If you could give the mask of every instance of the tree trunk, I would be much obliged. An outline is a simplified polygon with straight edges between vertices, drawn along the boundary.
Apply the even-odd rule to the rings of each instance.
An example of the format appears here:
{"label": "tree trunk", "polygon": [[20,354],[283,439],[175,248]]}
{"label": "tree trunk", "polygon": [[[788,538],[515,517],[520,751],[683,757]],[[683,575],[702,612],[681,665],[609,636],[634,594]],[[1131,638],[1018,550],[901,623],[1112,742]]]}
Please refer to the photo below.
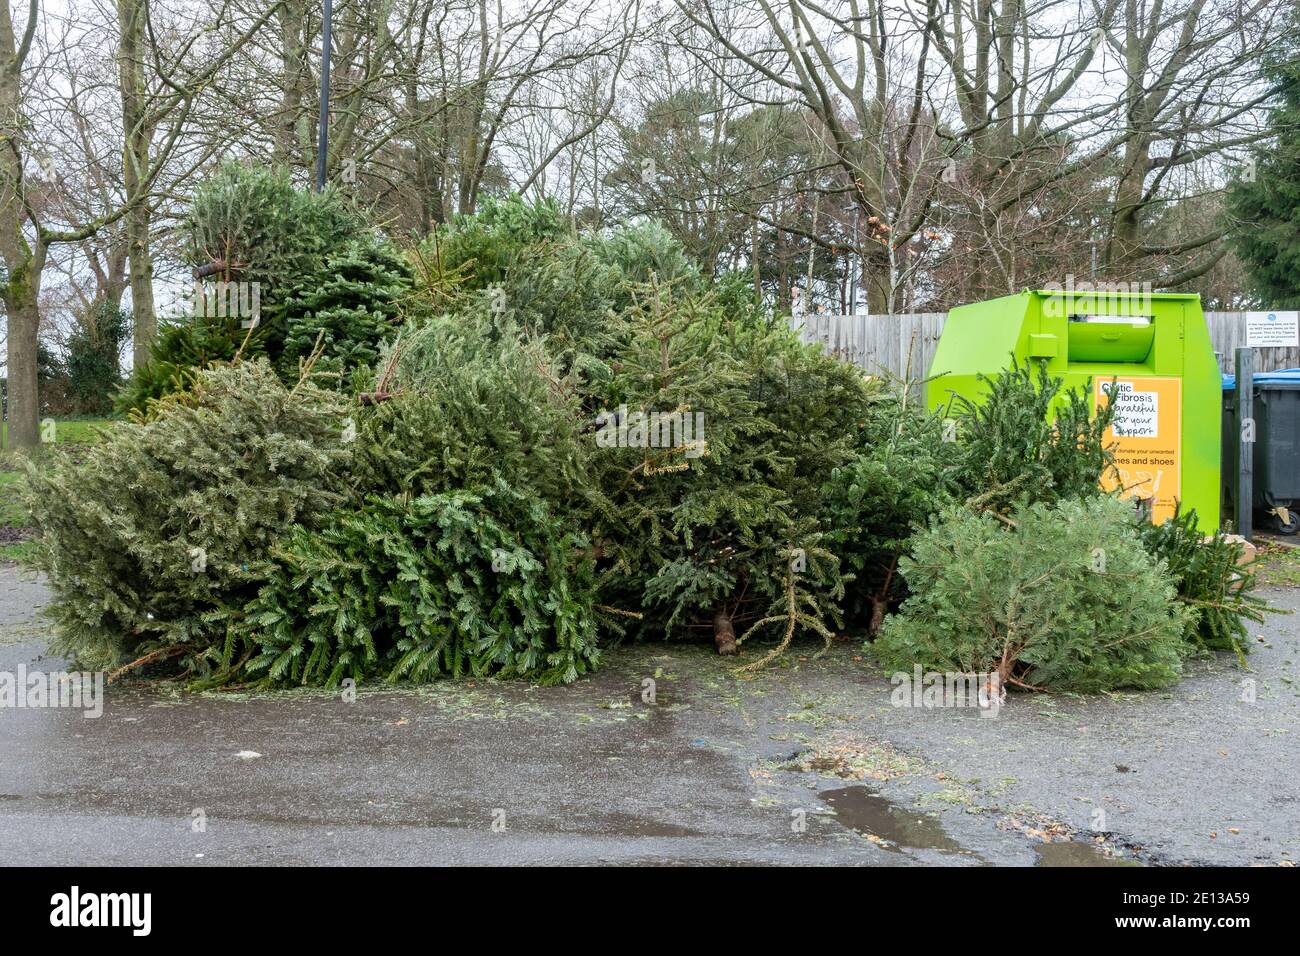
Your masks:
{"label": "tree trunk", "polygon": [[478,74],[470,89],[466,91],[466,107],[462,129],[465,139],[462,144],[458,197],[458,212],[463,215],[474,214],[484,166],[483,147],[483,123],[487,104],[488,86],[490,82],[490,33],[486,0],[479,0],[478,8],[479,24],[479,53]]}
{"label": "tree trunk", "polygon": [[25,186],[20,146],[24,140],[26,120],[23,110],[22,67],[35,28],[30,16],[22,44],[17,43],[8,2],[0,5],[0,141],[5,145],[0,151],[0,257],[3,261],[5,276],[0,291],[7,314],[7,405],[10,448],[34,448],[38,443],[39,398],[37,385],[40,282],[45,259],[45,248],[38,233],[34,249],[25,236],[26,213],[23,201]]}
{"label": "tree trunk", "polygon": [[277,13],[280,47],[280,107],[274,130],[273,162],[294,169],[310,169],[314,160],[315,139],[311,126],[310,110],[305,107],[310,78],[307,66],[307,49],[304,37],[307,12],[302,0],[286,0]]}
{"label": "tree trunk", "polygon": [[127,228],[130,244],[129,274],[132,299],[133,327],[133,366],[139,367],[148,362],[157,332],[157,324],[153,292],[153,262],[149,243],[150,217],[148,209],[143,204],[127,214]]}
{"label": "tree trunk", "polygon": [[875,640],[881,629],[888,609],[893,577],[897,568],[898,559],[896,555],[890,565],[880,590],[869,598],[872,608],[868,631],[869,639]]}
{"label": "tree trunk", "polygon": [[715,613],[713,620],[714,638],[718,653],[722,655],[735,655],[738,651],[735,633],[731,618],[724,608],[719,608]]}
{"label": "tree trunk", "polygon": [[136,203],[126,212],[125,229],[128,248],[133,317],[133,361],[136,368],[143,366],[148,360],[156,334],[156,319],[152,284],[153,266],[150,245],[151,212],[144,191],[149,168],[153,126],[147,115],[143,71],[143,55],[145,24],[145,0],[117,0],[120,37],[119,61],[124,140],[124,187],[127,201]]}
{"label": "tree trunk", "polygon": [[10,448],[35,448],[39,443],[39,401],[37,379],[37,352],[39,313],[34,296],[13,296],[12,292],[4,297],[8,316],[8,415]]}
{"label": "tree trunk", "polygon": [[870,595],[869,600],[872,608],[868,628],[868,637],[873,640],[878,636],[884,621],[888,604],[887,599],[877,595]]}
{"label": "tree trunk", "polygon": [[1148,139],[1143,132],[1131,137],[1125,147],[1123,164],[1118,174],[1110,232],[1103,257],[1103,274],[1112,278],[1127,279],[1134,275],[1137,255],[1141,242],[1141,218],[1145,203],[1146,179],[1150,158]]}
{"label": "tree trunk", "polygon": [[869,314],[873,316],[887,314],[890,310],[890,263],[887,253],[869,253],[862,258],[862,265],[864,276],[864,291]]}

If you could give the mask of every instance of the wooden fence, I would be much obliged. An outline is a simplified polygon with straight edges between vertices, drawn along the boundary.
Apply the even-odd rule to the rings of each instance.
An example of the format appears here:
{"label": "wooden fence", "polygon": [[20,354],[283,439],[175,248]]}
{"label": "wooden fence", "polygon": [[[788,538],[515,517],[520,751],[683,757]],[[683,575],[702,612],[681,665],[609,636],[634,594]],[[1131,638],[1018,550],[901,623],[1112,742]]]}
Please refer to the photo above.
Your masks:
{"label": "wooden fence", "polygon": [[[913,380],[924,378],[934,355],[946,312],[866,316],[813,315],[793,317],[790,323],[801,332],[802,340],[820,342],[836,357],[854,364],[873,374],[887,374]],[[1246,342],[1245,312],[1210,312],[1205,314],[1212,342],[1223,371],[1232,371],[1233,350]],[[1300,348],[1262,348],[1256,350],[1256,372],[1300,367]]]}

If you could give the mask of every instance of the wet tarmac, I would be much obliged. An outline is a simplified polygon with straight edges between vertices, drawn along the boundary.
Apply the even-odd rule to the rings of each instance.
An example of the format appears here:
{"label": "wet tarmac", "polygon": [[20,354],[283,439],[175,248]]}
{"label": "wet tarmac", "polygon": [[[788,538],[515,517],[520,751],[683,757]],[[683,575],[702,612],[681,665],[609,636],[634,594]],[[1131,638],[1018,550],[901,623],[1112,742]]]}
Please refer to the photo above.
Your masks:
{"label": "wet tarmac", "polygon": [[[1168,692],[1087,697],[1013,695],[995,720],[973,710],[894,709],[889,679],[863,660],[857,641],[844,641],[820,659],[808,652],[751,679],[703,646],[647,645],[611,649],[597,675],[564,688],[478,681],[360,692],[353,702],[325,692],[187,694],[172,684],[135,681],[110,685],[98,720],[69,709],[0,709],[0,864],[598,864],[1089,865],[1191,863],[1288,863],[1300,857],[1300,691],[1294,684],[1300,624],[1288,616],[1270,618],[1244,672],[1229,655],[1193,664],[1188,679]],[[32,619],[44,588],[0,568],[0,671],[62,669],[64,662],[43,657],[42,625]],[[1300,591],[1270,592],[1284,606],[1300,607]]]}

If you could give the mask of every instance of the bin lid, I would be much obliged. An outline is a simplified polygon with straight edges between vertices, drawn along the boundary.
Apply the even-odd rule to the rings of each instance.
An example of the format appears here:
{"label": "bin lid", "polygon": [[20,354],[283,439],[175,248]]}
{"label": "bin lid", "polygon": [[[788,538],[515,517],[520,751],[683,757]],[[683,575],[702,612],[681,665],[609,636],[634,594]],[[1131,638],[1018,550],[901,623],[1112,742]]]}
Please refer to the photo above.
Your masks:
{"label": "bin lid", "polygon": [[[1253,376],[1253,383],[1257,388],[1262,385],[1277,389],[1300,389],[1300,368],[1292,368],[1258,373]],[[1222,386],[1224,391],[1235,391],[1235,374],[1222,374]]]}

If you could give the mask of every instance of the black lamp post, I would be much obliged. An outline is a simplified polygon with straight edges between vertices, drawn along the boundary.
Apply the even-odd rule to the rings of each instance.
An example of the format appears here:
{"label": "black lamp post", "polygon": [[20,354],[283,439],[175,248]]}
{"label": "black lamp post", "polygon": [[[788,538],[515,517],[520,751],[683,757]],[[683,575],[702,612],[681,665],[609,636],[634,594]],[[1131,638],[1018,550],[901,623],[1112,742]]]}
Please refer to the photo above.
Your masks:
{"label": "black lamp post", "polygon": [[320,102],[316,187],[318,192],[324,189],[326,177],[328,146],[329,89],[332,36],[332,0],[324,0]]}

